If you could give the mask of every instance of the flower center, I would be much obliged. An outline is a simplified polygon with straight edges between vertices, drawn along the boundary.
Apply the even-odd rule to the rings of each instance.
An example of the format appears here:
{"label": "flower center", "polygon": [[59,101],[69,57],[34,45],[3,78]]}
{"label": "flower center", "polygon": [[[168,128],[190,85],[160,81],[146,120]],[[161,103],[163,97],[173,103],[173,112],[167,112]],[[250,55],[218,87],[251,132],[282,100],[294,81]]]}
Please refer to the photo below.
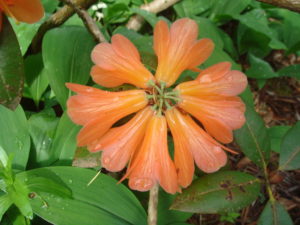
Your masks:
{"label": "flower center", "polygon": [[178,92],[166,87],[166,83],[162,82],[160,84],[156,84],[152,80],[149,85],[152,89],[147,90],[147,98],[149,99],[149,103],[160,115],[163,114],[166,109],[170,109],[173,106],[177,104],[180,100]]}

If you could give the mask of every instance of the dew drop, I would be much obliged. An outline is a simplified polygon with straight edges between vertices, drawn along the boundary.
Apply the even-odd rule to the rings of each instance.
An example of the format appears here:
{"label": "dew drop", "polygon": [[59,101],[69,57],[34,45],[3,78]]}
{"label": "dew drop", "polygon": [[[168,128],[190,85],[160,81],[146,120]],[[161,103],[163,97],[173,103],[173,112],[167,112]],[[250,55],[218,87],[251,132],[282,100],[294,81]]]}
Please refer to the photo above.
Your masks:
{"label": "dew drop", "polygon": [[228,76],[227,78],[226,76],[226,80],[230,82],[233,81],[233,77],[232,76]]}
{"label": "dew drop", "polygon": [[70,179],[67,181],[71,184],[74,182],[72,181],[74,180]]}
{"label": "dew drop", "polygon": [[205,75],[201,77],[200,77],[199,81],[204,83],[208,83],[212,81],[212,79],[211,79],[209,74],[207,74]]}
{"label": "dew drop", "polygon": [[92,93],[90,92],[93,92],[93,88],[88,88],[87,87],[86,92]]}
{"label": "dew drop", "polygon": [[137,190],[141,190],[141,191],[150,189],[153,185],[154,184],[152,180],[148,178],[139,178],[135,177],[137,178],[132,178],[132,181],[133,187],[137,189]]}
{"label": "dew drop", "polygon": [[119,97],[115,97],[112,99],[114,102],[119,101]]}

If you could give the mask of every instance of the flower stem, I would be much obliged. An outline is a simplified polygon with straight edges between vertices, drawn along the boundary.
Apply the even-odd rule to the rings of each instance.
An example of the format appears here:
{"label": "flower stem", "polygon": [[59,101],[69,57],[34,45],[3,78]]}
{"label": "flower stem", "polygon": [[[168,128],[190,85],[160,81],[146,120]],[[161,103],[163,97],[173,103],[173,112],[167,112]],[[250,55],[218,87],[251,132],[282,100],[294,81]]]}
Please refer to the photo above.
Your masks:
{"label": "flower stem", "polygon": [[149,193],[148,213],[148,225],[156,225],[157,223],[157,212],[158,198],[159,188],[158,184],[155,184],[152,188]]}

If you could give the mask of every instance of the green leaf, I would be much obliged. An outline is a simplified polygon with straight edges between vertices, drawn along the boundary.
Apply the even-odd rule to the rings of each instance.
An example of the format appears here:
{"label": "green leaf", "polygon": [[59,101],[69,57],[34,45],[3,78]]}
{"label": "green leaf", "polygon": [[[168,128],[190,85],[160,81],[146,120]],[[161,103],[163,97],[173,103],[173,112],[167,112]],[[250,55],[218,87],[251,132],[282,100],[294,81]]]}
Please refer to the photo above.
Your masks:
{"label": "green leaf", "polygon": [[295,65],[291,65],[283,68],[278,71],[279,76],[292,77],[294,77],[300,80],[300,64],[293,64]]}
{"label": "green leaf", "polygon": [[224,45],[222,38],[220,34],[219,28],[213,23],[209,20],[210,19],[205,18],[198,17],[194,19],[197,23],[199,27],[199,38],[209,38],[214,42],[215,46],[215,48],[222,49],[223,49]]}
{"label": "green leaf", "polygon": [[47,178],[46,177],[36,176],[31,176],[27,177],[25,173],[24,176],[26,176],[26,177],[22,177],[22,174],[18,176],[18,179],[24,180],[29,191],[31,192],[40,194],[41,193],[46,193],[55,195],[64,198],[70,198],[72,197],[72,193],[70,189],[65,185],[63,184]]}
{"label": "green leaf", "polygon": [[15,109],[19,103],[21,98],[24,80],[24,70],[23,59],[20,51],[18,42],[15,34],[9,22],[5,15],[1,15],[3,19],[2,29],[0,33],[0,88],[0,104],[4,105],[11,109]]}
{"label": "green leaf", "polygon": [[259,218],[258,223],[258,225],[293,225],[293,223],[289,215],[283,206],[278,202],[274,202],[273,204],[270,202],[268,202]]}
{"label": "green leaf", "polygon": [[104,18],[104,24],[108,24],[121,23],[126,21],[129,17],[131,13],[127,5],[128,4],[120,3],[116,3],[112,5],[111,5],[103,10]]}
{"label": "green leaf", "polygon": [[5,214],[5,215],[1,221],[1,225],[28,225],[28,219],[25,218],[21,213],[18,208],[14,205],[12,205]]}
{"label": "green leaf", "polygon": [[15,179],[13,184],[12,186],[8,186],[7,191],[9,197],[14,204],[15,204],[22,214],[24,216],[30,219],[34,218],[33,217],[33,213],[32,208],[30,204],[28,196],[29,192],[29,191],[24,183],[24,182],[21,181],[17,179]]}
{"label": "green leaf", "polygon": [[4,192],[0,193],[0,221],[1,221],[4,214],[9,208],[12,204],[12,202],[8,195],[3,193]]}
{"label": "green leaf", "polygon": [[90,76],[89,75],[92,64],[90,57],[91,51],[95,44],[90,34],[83,27],[69,26],[51,29],[44,37],[42,48],[43,52],[43,59],[48,79],[51,87],[62,107],[65,108],[67,99],[72,93],[65,86],[65,82],[70,82],[82,84],[86,84]]}
{"label": "green leaf", "polygon": [[133,8],[131,9],[132,13],[135,13],[141,16],[153,27],[154,27],[156,23],[161,19],[159,18],[155,15],[155,14],[139,8]]}
{"label": "green leaf", "polygon": [[230,18],[240,14],[249,4],[251,0],[242,0],[238,1],[226,0],[218,1],[220,0],[211,0],[211,13],[210,18],[211,18],[217,21],[224,19],[223,15],[229,16],[229,18],[225,20],[231,19]]}
{"label": "green leaf", "polygon": [[36,55],[32,55],[28,56],[25,60],[25,73],[26,83],[28,86],[29,91],[32,98],[37,106],[42,95],[48,86],[49,84],[43,65],[42,57],[41,53]]}
{"label": "green leaf", "polygon": [[51,156],[48,158],[51,159],[51,164],[57,162],[57,164],[64,165],[71,165],[74,157],[75,151],[77,147],[76,142],[76,136],[80,128],[80,127],[75,125],[69,118],[66,112],[65,112],[60,119],[55,133],[54,139],[50,148],[49,152],[51,152]]}
{"label": "green leaf", "polygon": [[287,132],[282,141],[280,153],[279,168],[281,170],[292,170],[299,169],[300,167],[300,141],[299,137],[300,131],[300,123],[299,121]]}
{"label": "green leaf", "polygon": [[60,225],[77,225],[126,224],[146,224],[146,214],[139,202],[132,193],[123,185],[118,183],[111,177],[101,174],[91,185],[87,185],[96,174],[96,171],[81,168],[71,167],[50,167],[31,170],[17,174],[19,177],[21,173],[29,179],[32,176],[41,176],[46,177],[54,181],[68,186],[72,192],[72,199],[62,198],[54,194],[40,193],[38,197],[30,199],[35,214],[52,223]]}
{"label": "green leaf", "polygon": [[246,71],[247,76],[251,78],[262,79],[267,79],[275,77],[279,76],[278,75],[273,69],[268,62],[265,61],[251,54],[249,54],[249,59],[251,67]]}
{"label": "green leaf", "polygon": [[56,8],[59,2],[58,1],[48,0],[42,0],[43,5],[45,10],[45,12],[52,13]]}
{"label": "green leaf", "polygon": [[42,113],[33,114],[28,121],[29,127],[29,132],[32,139],[33,145],[32,152],[31,150],[30,165],[31,167],[40,166],[47,166],[52,159],[50,158],[51,154],[50,150],[52,144],[56,129],[59,119],[44,112],[40,112]]}
{"label": "green leaf", "polygon": [[[8,163],[8,157],[6,153],[2,147],[1,146],[0,144],[0,164],[1,162],[0,166],[1,166],[6,167]],[[1,170],[1,167],[0,168]]]}
{"label": "green leaf", "polygon": [[279,40],[274,30],[271,29],[268,24],[268,20],[265,11],[261,9],[255,9],[242,15],[238,15],[234,17],[239,20],[241,24],[242,24],[251,29],[268,37],[270,41],[269,42],[269,47],[273,48],[274,49],[287,49],[285,45],[280,41]]}
{"label": "green leaf", "polygon": [[291,127],[289,126],[273,126],[268,129],[269,136],[271,140],[271,149],[276,152],[279,153],[280,153],[280,149],[282,141],[282,140],[284,136]]}
{"label": "green leaf", "polygon": [[245,115],[246,117],[246,121],[244,125],[241,129],[235,131],[234,134],[236,140],[238,144],[241,148],[244,154],[256,164],[263,168],[265,167],[268,160],[270,156],[270,141],[267,130],[265,126],[264,122],[260,116],[255,112],[253,106],[246,105],[246,111]]}
{"label": "green leaf", "polygon": [[198,15],[210,8],[211,5],[210,2],[209,2],[205,0],[184,0],[186,1],[181,1],[178,3],[174,5],[174,10],[175,8],[176,14],[180,17],[190,17]]}
{"label": "green leaf", "polygon": [[174,209],[187,212],[200,213],[209,213],[232,212],[236,211],[248,205],[256,199],[259,194],[260,188],[260,184],[258,179],[248,174],[236,171],[221,171],[216,173],[204,176],[196,180],[186,189],[176,197],[171,208]]}
{"label": "green leaf", "polygon": [[17,169],[24,170],[26,166],[29,154],[30,146],[30,136],[29,136],[27,120],[24,112],[21,106],[18,106],[14,112],[8,109],[1,105],[0,106],[0,144],[5,151],[6,151],[7,155],[14,154],[13,163],[13,168]]}
{"label": "green leaf", "polygon": [[193,213],[182,212],[174,210],[171,210],[170,207],[176,196],[174,195],[167,194],[166,192],[162,191],[159,192],[158,209],[157,207],[158,215],[158,225],[163,225],[177,223],[184,222],[193,215],[191,214]]}

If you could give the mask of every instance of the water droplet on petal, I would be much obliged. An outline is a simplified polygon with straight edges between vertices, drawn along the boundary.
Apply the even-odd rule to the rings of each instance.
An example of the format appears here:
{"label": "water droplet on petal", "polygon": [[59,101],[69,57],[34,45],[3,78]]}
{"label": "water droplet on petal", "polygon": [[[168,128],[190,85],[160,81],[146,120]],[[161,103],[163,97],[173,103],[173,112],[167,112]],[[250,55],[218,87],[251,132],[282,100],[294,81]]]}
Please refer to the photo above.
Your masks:
{"label": "water droplet on petal", "polygon": [[130,183],[132,184],[133,188],[141,191],[145,191],[150,189],[154,184],[155,183],[151,180],[153,179],[145,178],[139,178],[135,177],[137,178],[132,178]]}
{"label": "water droplet on petal", "polygon": [[228,76],[227,75],[226,80],[230,82],[233,81],[233,77],[232,76]]}
{"label": "water droplet on petal", "polygon": [[93,92],[93,88],[88,88],[87,87],[86,92],[92,93],[90,92]]}
{"label": "water droplet on petal", "polygon": [[113,100],[114,102],[119,101],[119,97],[114,97]]}
{"label": "water droplet on petal", "polygon": [[207,75],[202,75],[204,76],[200,77],[199,81],[204,83],[208,83],[212,81],[212,80],[209,74],[205,74]]}

